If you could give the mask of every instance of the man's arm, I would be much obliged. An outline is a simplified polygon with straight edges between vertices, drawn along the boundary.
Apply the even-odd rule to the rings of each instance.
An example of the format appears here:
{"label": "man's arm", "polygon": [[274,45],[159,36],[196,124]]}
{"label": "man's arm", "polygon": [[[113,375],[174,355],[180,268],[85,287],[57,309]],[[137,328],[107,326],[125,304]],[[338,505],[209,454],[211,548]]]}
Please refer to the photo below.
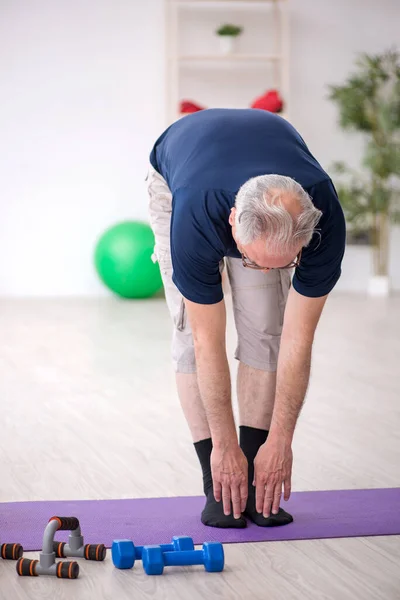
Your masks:
{"label": "man's arm", "polygon": [[285,500],[289,499],[291,488],[292,454],[291,446],[296,423],[305,398],[309,380],[312,348],[315,331],[327,297],[313,298],[302,296],[291,287],[286,305],[277,372],[277,383],[274,408],[269,435],[266,443],[261,448],[255,460],[256,510],[268,517],[272,509],[273,515],[278,513],[283,483]]}
{"label": "man's arm", "polygon": [[200,392],[211,433],[213,445],[213,450],[211,461],[215,497],[217,501],[223,500],[225,514],[230,514],[232,502],[235,519],[239,518],[245,507],[248,493],[247,482],[247,462],[238,445],[237,437],[231,402],[231,383],[225,343],[226,329],[226,313],[224,301],[210,305],[203,305],[184,300],[192,330],[196,358],[197,378]]}
{"label": "man's arm", "polygon": [[278,361],[276,395],[270,430],[270,434],[273,438],[275,435],[284,436],[291,441],[293,436],[297,420],[304,401],[309,381],[311,362],[311,354],[315,331],[327,297],[313,298],[302,296],[292,287],[289,294],[285,312],[281,343]]}
{"label": "man's arm", "polygon": [[231,401],[231,381],[225,346],[226,324],[226,312],[224,300],[216,304],[208,305],[199,304],[184,300],[192,330],[196,359],[198,383],[214,445],[218,444],[225,445],[233,442],[236,438],[236,433]]}

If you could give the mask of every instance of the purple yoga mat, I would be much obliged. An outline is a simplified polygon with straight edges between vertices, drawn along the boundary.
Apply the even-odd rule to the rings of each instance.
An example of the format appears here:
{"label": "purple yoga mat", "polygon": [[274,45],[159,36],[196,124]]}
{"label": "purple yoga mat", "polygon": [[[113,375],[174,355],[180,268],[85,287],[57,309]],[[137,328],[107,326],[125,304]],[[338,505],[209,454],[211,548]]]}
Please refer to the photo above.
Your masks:
{"label": "purple yoga mat", "polygon": [[[52,501],[9,503],[0,503],[0,542],[20,542],[26,551],[41,549],[43,532],[49,518],[55,515],[64,516],[75,516],[79,518],[86,543],[103,543],[110,548],[113,539],[130,538],[138,545],[168,543],[174,535],[190,535],[196,544],[206,541],[219,541],[225,543],[292,540],[400,534],[400,488],[383,489],[300,492],[293,493],[289,502],[283,504],[284,508],[293,514],[295,521],[291,524],[277,528],[262,528],[250,523],[246,529],[219,529],[203,526],[198,518],[205,502],[203,497],[181,497],[116,500]],[[57,539],[66,541],[68,532],[58,532]]]}

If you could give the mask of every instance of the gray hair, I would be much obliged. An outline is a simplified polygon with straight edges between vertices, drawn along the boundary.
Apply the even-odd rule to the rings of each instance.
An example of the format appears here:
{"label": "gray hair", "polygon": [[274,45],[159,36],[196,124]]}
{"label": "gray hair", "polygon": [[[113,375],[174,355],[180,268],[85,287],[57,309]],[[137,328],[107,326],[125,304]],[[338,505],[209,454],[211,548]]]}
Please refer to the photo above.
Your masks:
{"label": "gray hair", "polygon": [[[269,251],[275,254],[289,253],[300,245],[305,246],[309,244],[322,214],[314,205],[309,195],[296,181],[289,177],[275,174],[270,174],[251,178],[240,188],[236,198],[236,232],[239,242],[245,245],[249,244],[265,236]],[[283,206],[282,197],[291,197],[296,199],[301,208],[301,212],[295,217]]]}

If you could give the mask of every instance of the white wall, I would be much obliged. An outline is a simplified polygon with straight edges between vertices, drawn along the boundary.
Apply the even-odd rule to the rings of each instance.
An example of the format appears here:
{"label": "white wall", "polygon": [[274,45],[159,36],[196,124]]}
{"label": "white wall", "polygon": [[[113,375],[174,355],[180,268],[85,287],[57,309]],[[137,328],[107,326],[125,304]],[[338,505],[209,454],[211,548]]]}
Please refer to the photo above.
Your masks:
{"label": "white wall", "polygon": [[[96,237],[111,223],[128,218],[147,218],[145,187],[143,181],[149,149],[164,125],[164,0],[0,0],[0,295],[80,295],[106,293],[93,272],[92,255]],[[400,3],[396,0],[290,0],[292,49],[290,115],[313,151],[326,168],[336,158],[357,165],[362,142],[341,132],[337,127],[335,107],[326,99],[328,82],[341,82],[348,73],[357,51],[378,52],[398,41]],[[363,249],[349,248],[341,288],[365,289],[368,269],[368,257]],[[400,264],[395,260],[394,280],[400,289]],[[398,254],[400,239],[398,234],[392,252]]]}
{"label": "white wall", "polygon": [[151,144],[164,124],[164,21],[163,0],[0,0],[0,11],[0,294],[32,295],[95,294],[105,292],[92,269],[92,255],[96,238],[110,223],[128,218],[147,218],[144,181]]}
{"label": "white wall", "polygon": [[[369,246],[347,246],[342,268],[342,275],[334,291],[339,291],[364,292],[367,287],[368,281],[372,268],[372,254]],[[399,259],[398,259],[400,247],[400,227],[396,226],[392,230],[389,261],[389,270],[391,274],[391,288],[394,290],[400,290],[400,276]]]}

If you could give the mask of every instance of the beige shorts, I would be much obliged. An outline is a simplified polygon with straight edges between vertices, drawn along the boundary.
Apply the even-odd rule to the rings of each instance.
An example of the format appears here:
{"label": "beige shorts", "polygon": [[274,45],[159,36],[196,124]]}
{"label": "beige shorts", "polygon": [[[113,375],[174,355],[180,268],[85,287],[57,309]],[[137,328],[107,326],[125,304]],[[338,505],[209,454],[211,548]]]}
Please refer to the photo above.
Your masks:
{"label": "beige shorts", "polygon": [[[241,259],[226,257],[225,262],[232,294],[233,308],[238,340],[235,354],[235,358],[250,366],[261,370],[276,371],[285,305],[291,282],[291,270],[273,270],[267,273],[246,268],[242,264]],[[147,179],[149,198],[150,221],[155,237],[154,260],[158,261],[163,281],[168,308],[174,324],[172,346],[172,355],[175,371],[183,373],[196,373],[196,365],[192,333],[185,309],[183,296],[172,281],[172,265],[170,247],[170,224],[172,208],[172,195],[164,178],[151,167]],[[222,260],[221,270],[225,264]]]}

